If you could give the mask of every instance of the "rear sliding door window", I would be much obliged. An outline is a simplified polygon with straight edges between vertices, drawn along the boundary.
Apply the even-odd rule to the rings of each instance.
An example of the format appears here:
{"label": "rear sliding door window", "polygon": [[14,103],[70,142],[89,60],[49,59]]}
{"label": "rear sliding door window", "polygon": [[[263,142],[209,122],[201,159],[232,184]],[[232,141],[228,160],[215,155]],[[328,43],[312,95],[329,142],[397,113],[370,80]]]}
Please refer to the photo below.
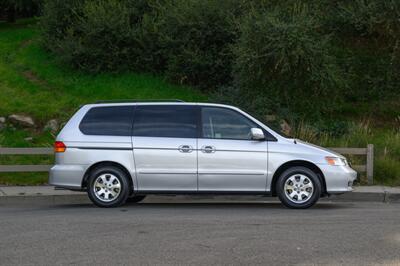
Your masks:
{"label": "rear sliding door window", "polygon": [[133,106],[111,106],[109,107],[94,107],[89,110],[82,120],[79,126],[81,132],[87,135],[99,135],[122,136],[130,136],[132,131],[133,111]]}
{"label": "rear sliding door window", "polygon": [[133,130],[134,136],[155,137],[189,138],[197,138],[197,129],[196,122],[197,112],[195,106],[179,105],[161,105],[157,106],[151,105],[144,105],[140,106],[137,106],[135,110],[135,116]]}

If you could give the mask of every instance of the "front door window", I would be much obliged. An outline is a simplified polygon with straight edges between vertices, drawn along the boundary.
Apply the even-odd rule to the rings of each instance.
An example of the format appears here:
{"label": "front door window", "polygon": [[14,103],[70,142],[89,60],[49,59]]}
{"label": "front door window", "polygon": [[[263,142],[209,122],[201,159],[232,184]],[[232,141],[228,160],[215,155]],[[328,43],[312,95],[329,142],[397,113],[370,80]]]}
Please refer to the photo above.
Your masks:
{"label": "front door window", "polygon": [[251,140],[251,128],[258,128],[258,125],[249,119],[237,112],[233,110],[223,108],[209,107],[203,107],[202,110],[202,128],[203,138],[220,139],[250,140]]}

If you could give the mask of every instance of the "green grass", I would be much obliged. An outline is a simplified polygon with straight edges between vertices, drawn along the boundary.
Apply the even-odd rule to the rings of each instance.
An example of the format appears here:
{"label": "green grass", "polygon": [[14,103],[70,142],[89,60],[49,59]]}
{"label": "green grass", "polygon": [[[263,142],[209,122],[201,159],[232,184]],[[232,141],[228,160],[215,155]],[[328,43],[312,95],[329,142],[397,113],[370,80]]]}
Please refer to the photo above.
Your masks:
{"label": "green grass", "polygon": [[[25,130],[8,128],[0,132],[0,146],[7,147],[51,146],[54,140],[54,136],[47,132],[42,132],[41,128],[49,120],[55,118],[64,123],[80,105],[101,100],[126,99],[181,99],[187,101],[203,101],[208,98],[192,88],[170,84],[161,78],[146,74],[124,73],[115,74],[109,73],[91,75],[70,69],[60,64],[53,56],[43,49],[40,43],[40,36],[36,20],[21,20],[14,24],[0,23],[0,116],[6,117],[12,114],[26,114],[32,116],[38,125],[37,130]],[[0,184],[38,184],[45,183],[47,179],[47,174],[26,174],[9,173],[0,175]],[[33,163],[32,159],[19,157],[19,158],[0,159],[0,163]],[[28,137],[32,137],[32,140],[24,140]]]}

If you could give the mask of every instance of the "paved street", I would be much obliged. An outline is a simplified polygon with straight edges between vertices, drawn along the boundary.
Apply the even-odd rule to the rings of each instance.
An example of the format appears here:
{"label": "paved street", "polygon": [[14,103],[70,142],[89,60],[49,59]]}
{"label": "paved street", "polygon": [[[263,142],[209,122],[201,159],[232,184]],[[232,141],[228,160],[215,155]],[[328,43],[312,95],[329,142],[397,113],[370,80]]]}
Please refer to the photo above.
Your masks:
{"label": "paved street", "polygon": [[221,203],[215,200],[210,203],[204,203],[193,200],[185,203],[153,203],[131,204],[117,209],[101,209],[88,204],[31,204],[25,203],[13,206],[0,205],[0,265],[25,264],[49,265],[54,264],[147,264],[200,264],[204,265],[221,264],[262,264],[266,265],[291,264],[344,264],[361,265],[382,263],[395,265],[400,263],[400,203],[338,203],[324,202],[311,209],[305,210],[290,210],[283,207],[278,203],[244,202]]}

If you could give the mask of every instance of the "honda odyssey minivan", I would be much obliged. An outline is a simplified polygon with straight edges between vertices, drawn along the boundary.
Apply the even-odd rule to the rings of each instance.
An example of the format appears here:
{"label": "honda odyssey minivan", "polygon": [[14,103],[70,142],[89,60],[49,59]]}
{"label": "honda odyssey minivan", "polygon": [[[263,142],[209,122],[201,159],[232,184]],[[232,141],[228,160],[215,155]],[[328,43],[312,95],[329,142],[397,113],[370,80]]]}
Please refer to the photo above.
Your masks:
{"label": "honda odyssey minivan", "polygon": [[127,201],[136,202],[142,201],[147,194],[247,194],[277,196],[285,206],[292,208],[308,208],[315,204],[320,197],[352,191],[352,185],[357,175],[343,156],[323,148],[297,140],[285,138],[240,109],[228,105],[204,103],[187,103],[179,101],[163,101],[143,102],[134,101],[89,104],[80,108],[67,123],[58,135],[54,146],[56,159],[55,164],[50,170],[49,183],[56,187],[87,192],[92,202],[101,207],[114,207],[122,205]]}

